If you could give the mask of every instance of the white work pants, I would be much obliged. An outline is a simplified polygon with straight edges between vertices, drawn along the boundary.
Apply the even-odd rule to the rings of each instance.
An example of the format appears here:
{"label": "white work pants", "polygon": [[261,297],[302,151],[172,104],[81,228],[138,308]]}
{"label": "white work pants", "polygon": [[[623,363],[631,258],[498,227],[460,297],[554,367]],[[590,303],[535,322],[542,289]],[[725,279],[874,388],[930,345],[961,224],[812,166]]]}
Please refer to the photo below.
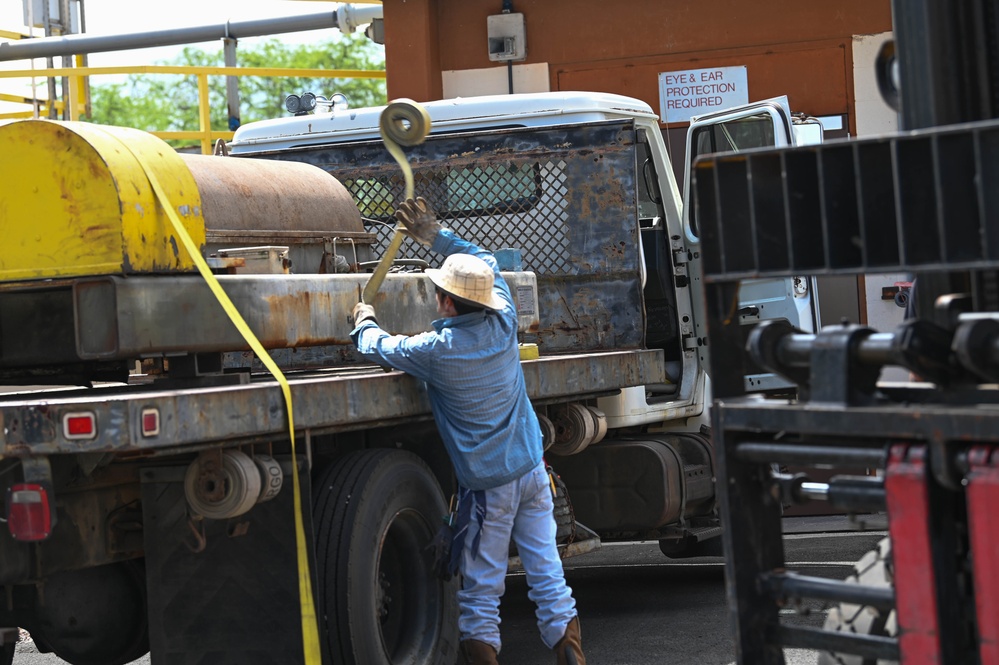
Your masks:
{"label": "white work pants", "polygon": [[471,519],[462,554],[461,566],[463,585],[458,597],[460,610],[459,625],[462,640],[474,639],[490,644],[499,652],[501,644],[499,628],[499,603],[504,592],[510,540],[515,542],[524,568],[529,589],[529,597],[536,605],[537,621],[543,642],[551,649],[563,637],[566,625],[576,616],[575,602],[565,582],[562,565],[555,542],[556,529],[550,481],[542,463],[518,479],[496,488],[485,491],[486,509],[477,556],[472,556],[471,549],[479,528],[475,518]]}

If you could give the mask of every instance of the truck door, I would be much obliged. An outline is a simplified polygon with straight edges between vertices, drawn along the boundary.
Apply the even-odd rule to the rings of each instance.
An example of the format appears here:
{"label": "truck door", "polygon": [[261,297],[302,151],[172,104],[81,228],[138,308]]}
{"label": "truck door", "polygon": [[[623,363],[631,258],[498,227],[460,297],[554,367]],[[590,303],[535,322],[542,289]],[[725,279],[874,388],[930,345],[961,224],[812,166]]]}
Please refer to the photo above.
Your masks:
{"label": "truck door", "polygon": [[[699,231],[695,207],[689,204],[693,166],[698,157],[708,154],[737,153],[756,148],[792,146],[796,144],[793,121],[785,98],[777,98],[693,118],[687,135],[686,152],[686,172],[683,189],[685,234],[692,250],[690,270],[693,279],[700,280]],[[805,275],[786,279],[759,279],[745,280],[741,283],[737,312],[746,335],[760,321],[770,319],[785,319],[800,330],[811,332],[815,330],[818,319],[812,279]],[[787,388],[790,384],[773,374],[751,371],[746,376],[746,391],[772,391]],[[706,339],[706,324],[702,315],[695,319],[695,332],[699,339]],[[703,313],[703,289],[692,289],[695,311]],[[707,364],[706,351],[701,350],[701,361]]]}

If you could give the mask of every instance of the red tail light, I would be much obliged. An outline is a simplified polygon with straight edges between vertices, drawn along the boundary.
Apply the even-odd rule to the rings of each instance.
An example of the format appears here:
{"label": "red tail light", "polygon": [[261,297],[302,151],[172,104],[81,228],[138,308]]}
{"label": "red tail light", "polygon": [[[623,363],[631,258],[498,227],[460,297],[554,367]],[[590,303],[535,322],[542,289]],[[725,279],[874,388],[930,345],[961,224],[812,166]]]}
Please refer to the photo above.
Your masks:
{"label": "red tail light", "polygon": [[159,435],[160,431],[160,416],[158,408],[147,408],[142,410],[141,415],[141,427],[143,437],[150,437]]}
{"label": "red tail light", "polygon": [[90,412],[75,412],[65,414],[63,418],[63,433],[65,438],[70,440],[79,439],[92,439],[96,437],[97,433],[97,429],[96,416]]}
{"label": "red tail light", "polygon": [[14,539],[21,541],[40,541],[45,539],[50,535],[52,526],[52,516],[49,499],[46,489],[42,485],[30,483],[14,484],[8,491],[7,498],[7,516],[8,528]]}

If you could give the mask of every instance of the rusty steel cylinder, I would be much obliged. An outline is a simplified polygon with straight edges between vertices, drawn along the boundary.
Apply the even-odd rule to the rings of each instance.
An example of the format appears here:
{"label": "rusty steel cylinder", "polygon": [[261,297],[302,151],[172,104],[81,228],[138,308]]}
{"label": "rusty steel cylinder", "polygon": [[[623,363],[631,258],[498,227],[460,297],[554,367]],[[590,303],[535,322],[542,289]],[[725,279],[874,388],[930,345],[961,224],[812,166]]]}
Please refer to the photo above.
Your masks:
{"label": "rusty steel cylinder", "polygon": [[360,214],[349,192],[339,181],[318,167],[296,162],[183,154],[182,159],[193,176],[200,193],[206,230],[210,234],[214,231],[274,231],[337,235],[364,232]]}

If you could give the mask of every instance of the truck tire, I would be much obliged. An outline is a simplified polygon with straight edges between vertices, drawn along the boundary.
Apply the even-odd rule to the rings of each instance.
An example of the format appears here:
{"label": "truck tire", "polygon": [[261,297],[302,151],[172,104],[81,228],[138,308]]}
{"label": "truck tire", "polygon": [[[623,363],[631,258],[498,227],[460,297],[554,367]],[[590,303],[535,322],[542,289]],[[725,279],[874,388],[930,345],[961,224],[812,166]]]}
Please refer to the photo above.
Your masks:
{"label": "truck tire", "polygon": [[457,580],[442,582],[432,571],[432,557],[427,548],[448,510],[442,492],[432,472],[417,456],[405,451],[380,449],[352,452],[321,474],[314,487],[314,510],[318,587],[316,594],[321,625],[325,624],[326,645],[333,662],[342,665],[388,665],[392,663],[410,663],[422,665],[451,665],[457,660]]}
{"label": "truck tire", "polygon": [[45,584],[45,592],[49,598],[59,600],[36,608],[32,624],[26,626],[41,653],[51,652],[72,665],[124,665],[138,659],[149,651],[145,573],[143,560],[129,560],[81,570],[58,573],[50,577]]}
{"label": "truck tire", "polygon": [[[897,636],[898,628],[894,609],[887,614],[868,606],[843,603],[830,610],[824,626],[825,630],[876,636]],[[893,579],[890,539],[885,538],[880,541],[875,549],[869,552],[855,564],[853,573],[845,581],[868,586],[891,586]],[[819,653],[818,665],[887,665],[898,661],[876,660],[855,655],[830,652]]]}
{"label": "truck tire", "polygon": [[[563,481],[556,475],[554,481],[556,492],[553,498],[553,513],[556,524],[556,543],[569,545],[576,540],[576,522],[568,491]],[[554,474],[554,470],[548,472]]]}

